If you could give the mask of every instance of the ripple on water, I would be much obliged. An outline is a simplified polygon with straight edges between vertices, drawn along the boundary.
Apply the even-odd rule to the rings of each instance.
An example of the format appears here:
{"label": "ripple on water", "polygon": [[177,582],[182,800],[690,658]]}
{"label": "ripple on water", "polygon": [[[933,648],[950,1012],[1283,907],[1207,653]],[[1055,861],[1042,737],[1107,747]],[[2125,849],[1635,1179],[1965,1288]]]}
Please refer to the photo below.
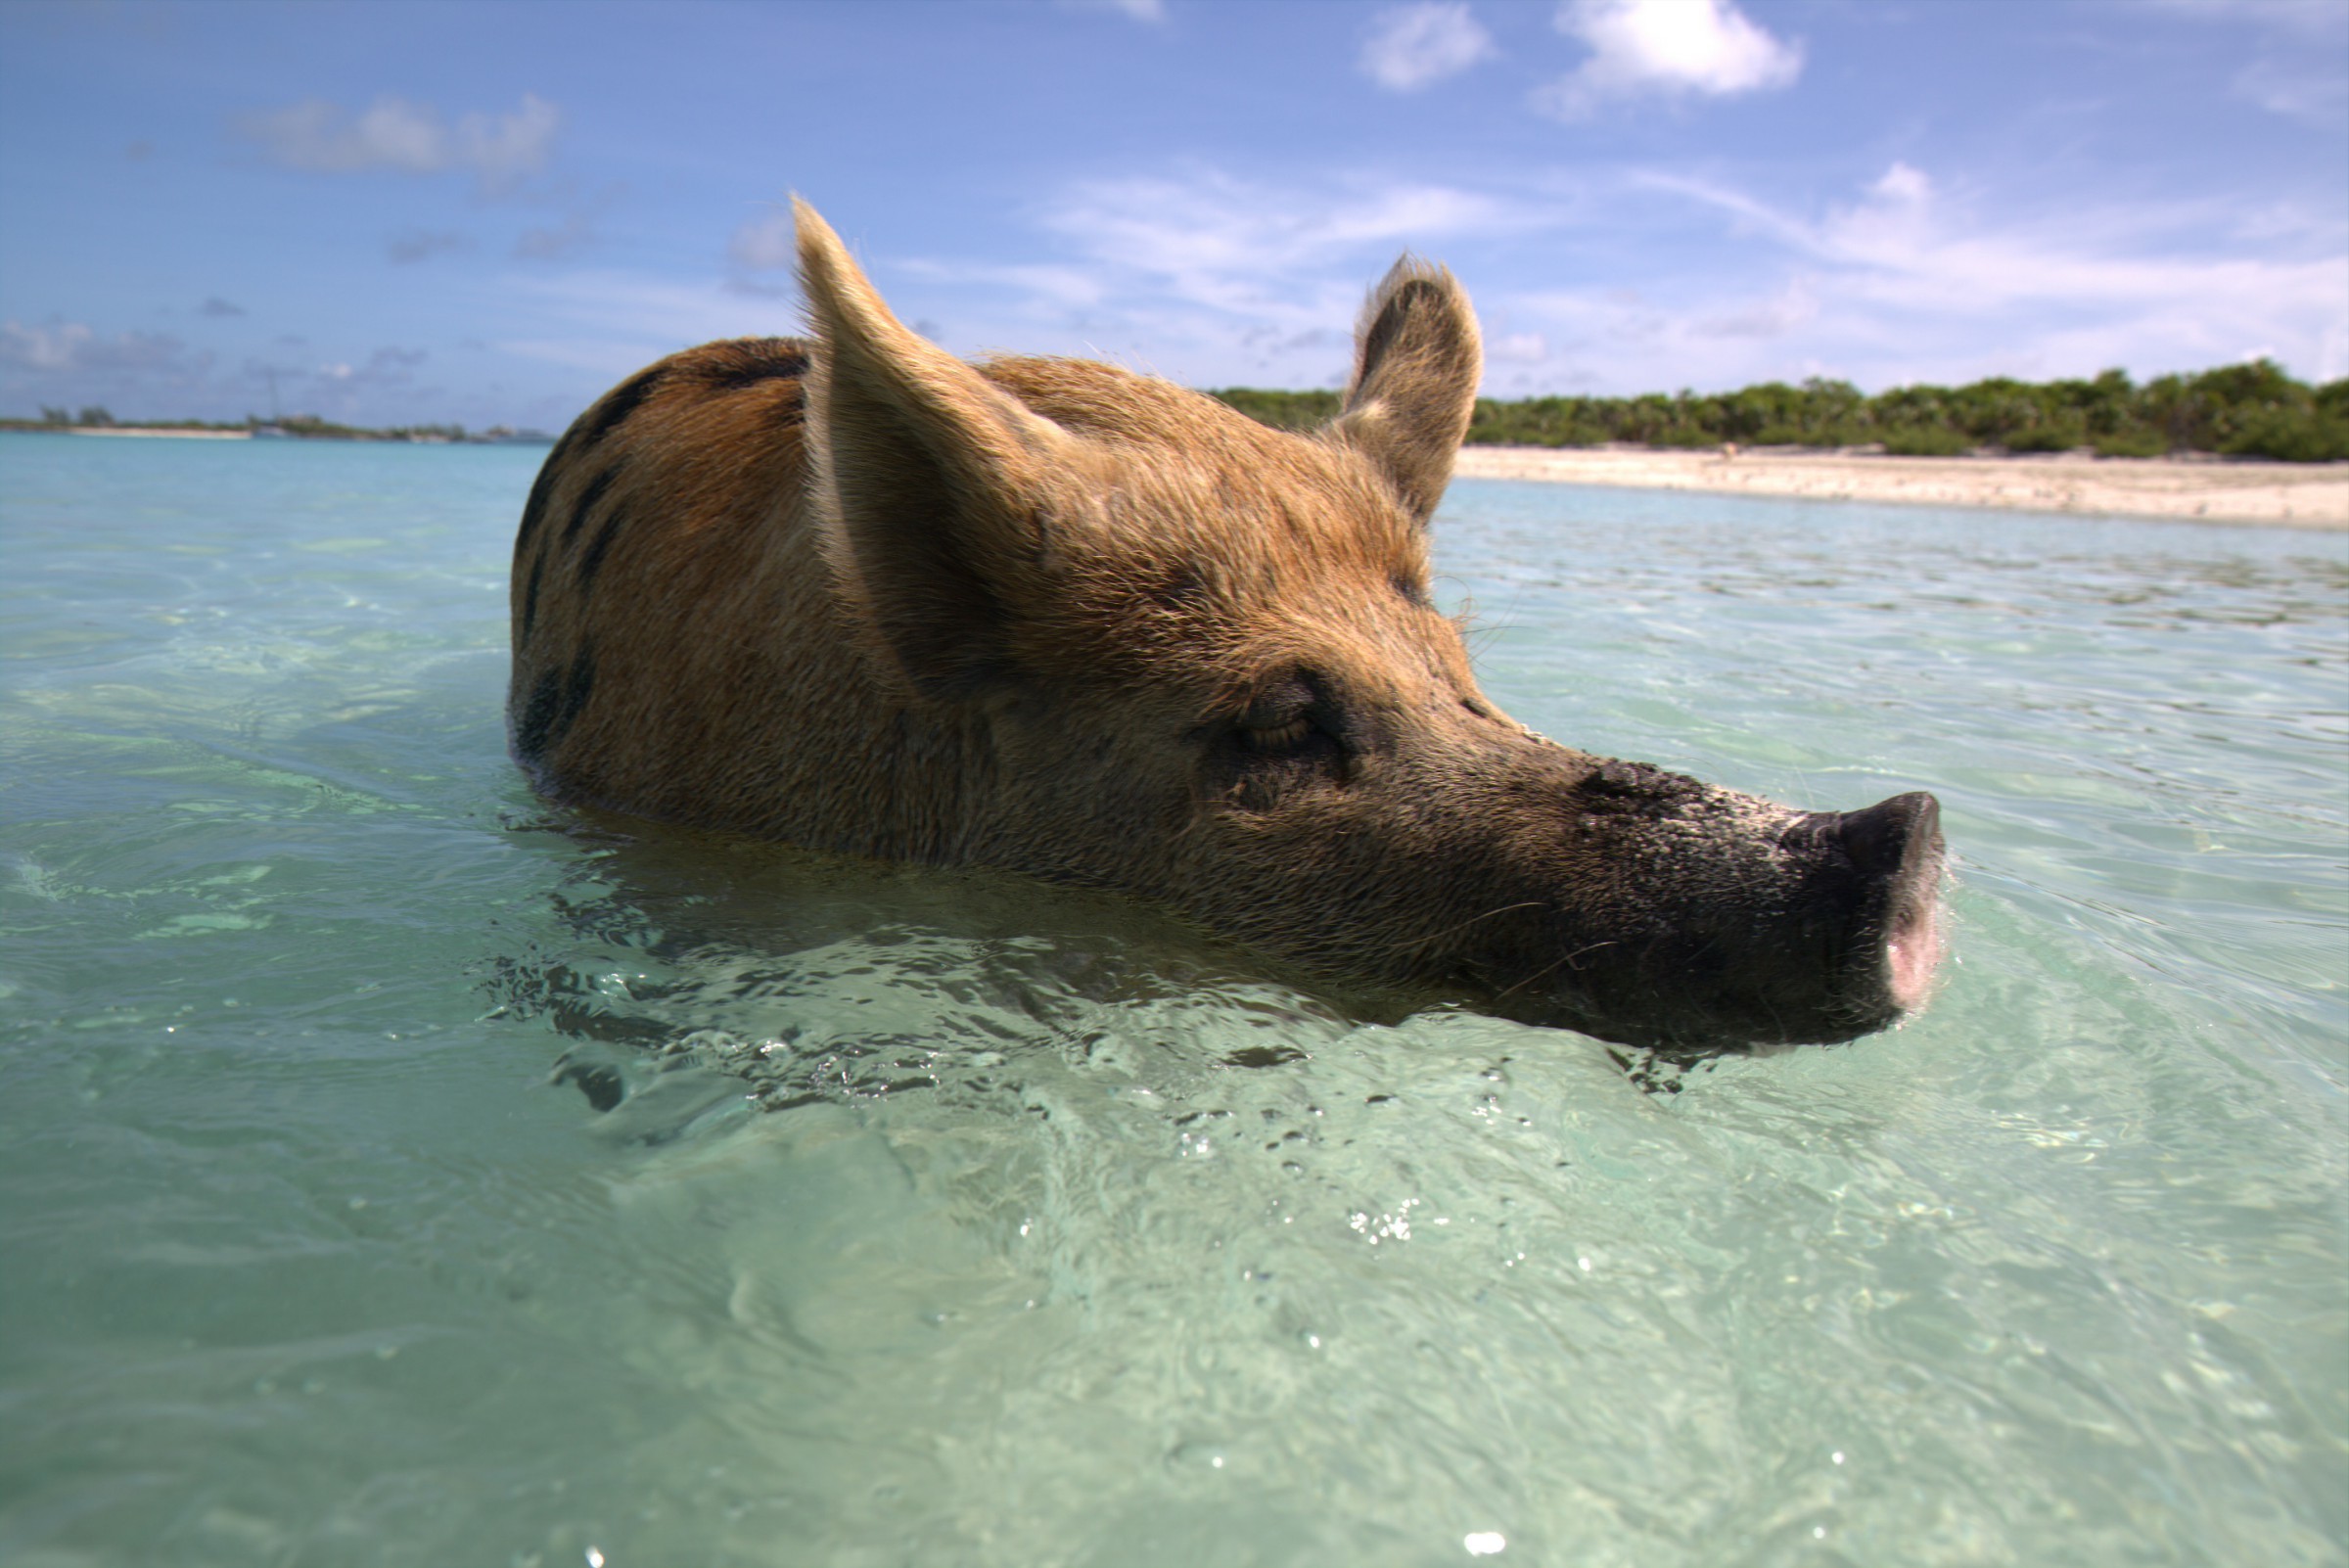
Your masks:
{"label": "ripple on water", "polygon": [[1407,998],[1335,993],[1126,903],[985,875],[919,873],[571,820],[531,803],[501,757],[502,554],[535,453],[0,441],[8,524],[8,858],[0,886],[0,1553],[13,1559],[1134,1562],[2331,1561],[2349,1533],[2343,1249],[2349,567],[2337,537],[1463,483],[1437,527],[1448,595],[1475,605],[1478,659],[1495,697],[1558,738],[1826,809],[1932,788],[1958,859],[1945,976],[1921,1018],[1852,1047],[1661,1061]]}

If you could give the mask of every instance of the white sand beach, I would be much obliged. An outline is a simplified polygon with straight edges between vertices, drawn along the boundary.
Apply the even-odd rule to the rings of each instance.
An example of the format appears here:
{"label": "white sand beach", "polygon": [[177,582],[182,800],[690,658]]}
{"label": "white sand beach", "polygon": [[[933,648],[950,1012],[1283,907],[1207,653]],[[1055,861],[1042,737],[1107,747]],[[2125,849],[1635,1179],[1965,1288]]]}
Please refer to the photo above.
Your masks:
{"label": "white sand beach", "polygon": [[1471,446],[1461,449],[1454,469],[1457,476],[1809,498],[1911,503],[2349,530],[2349,463],[2305,464],[2211,458],[2105,459],[2084,456],[1913,458],[1863,452],[1790,449],[1676,451],[1619,447],[1568,448]]}
{"label": "white sand beach", "polygon": [[253,433],[249,430],[222,430],[160,427],[69,427],[64,433],[79,437],[234,440],[250,439]]}

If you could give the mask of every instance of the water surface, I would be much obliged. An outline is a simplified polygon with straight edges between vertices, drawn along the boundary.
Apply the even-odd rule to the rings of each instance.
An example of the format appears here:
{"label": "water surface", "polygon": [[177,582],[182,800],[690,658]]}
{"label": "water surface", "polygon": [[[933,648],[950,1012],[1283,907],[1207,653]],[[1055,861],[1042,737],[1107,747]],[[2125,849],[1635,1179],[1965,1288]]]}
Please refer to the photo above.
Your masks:
{"label": "water surface", "polygon": [[503,757],[504,557],[536,451],[0,438],[7,775],[0,960],[0,1555],[10,1563],[1412,1564],[2340,1563],[2349,1534],[2349,548],[2338,535],[1481,483],[1456,485],[1437,526],[1447,600],[1471,609],[1488,691],[1560,740],[1826,809],[1932,788],[1957,856],[1955,962],[1925,1017],[1857,1044],[1678,1067],[1453,1008],[1338,994],[1130,904],[981,874],[915,872],[578,820],[534,802]]}

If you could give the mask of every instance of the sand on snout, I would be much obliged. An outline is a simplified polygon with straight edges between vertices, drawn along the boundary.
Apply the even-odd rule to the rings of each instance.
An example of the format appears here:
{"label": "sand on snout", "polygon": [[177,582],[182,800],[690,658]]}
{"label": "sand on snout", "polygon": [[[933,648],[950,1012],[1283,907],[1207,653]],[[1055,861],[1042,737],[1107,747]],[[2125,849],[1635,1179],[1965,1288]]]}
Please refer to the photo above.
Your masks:
{"label": "sand on snout", "polygon": [[1832,500],[1894,502],[2349,530],[2349,463],[2295,463],[2209,458],[2108,459],[2080,454],[2014,457],[1906,458],[1865,451],[1784,448],[1674,450],[1628,447],[1554,448],[1470,445],[1459,450],[1455,476]]}

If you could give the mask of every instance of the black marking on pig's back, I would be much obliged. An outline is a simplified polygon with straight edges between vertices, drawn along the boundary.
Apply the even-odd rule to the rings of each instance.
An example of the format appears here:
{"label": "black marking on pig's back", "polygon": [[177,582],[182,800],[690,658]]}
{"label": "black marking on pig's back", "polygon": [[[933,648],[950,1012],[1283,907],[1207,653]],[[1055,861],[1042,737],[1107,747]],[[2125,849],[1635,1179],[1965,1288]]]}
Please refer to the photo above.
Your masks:
{"label": "black marking on pig's back", "polygon": [[550,668],[539,674],[515,725],[513,744],[518,759],[534,764],[561,742],[579,717],[591,697],[595,678],[595,656],[592,642],[584,642],[568,668]]}
{"label": "black marking on pig's back", "polygon": [[618,472],[617,467],[604,469],[592,478],[583,488],[575,503],[561,536],[561,542],[568,547],[580,531],[588,518],[615,481]]}
{"label": "black marking on pig's back", "polygon": [[534,624],[541,585],[545,558],[542,554],[533,561],[523,599],[518,641],[527,643]]}
{"label": "black marking on pig's back", "polygon": [[573,432],[582,452],[596,446],[614,430],[626,421],[667,376],[668,365],[661,364],[642,371],[614,390],[574,427]]}
{"label": "black marking on pig's back", "polygon": [[589,592],[606,555],[626,518],[626,508],[617,503],[611,509],[609,517],[582,553],[578,564],[576,581],[578,591],[582,597]]}
{"label": "black marking on pig's back", "polygon": [[[622,383],[574,423],[553,448],[532,484],[518,531],[516,549],[518,558],[542,522],[575,456],[590,450],[636,410],[667,374],[667,365],[656,365]],[[576,509],[564,535],[566,542],[577,532],[582,513]],[[608,472],[599,483],[610,484]]]}
{"label": "black marking on pig's back", "polygon": [[806,376],[811,364],[805,344],[796,339],[771,338],[712,345],[705,348],[697,371],[699,380],[714,392],[734,392],[775,381],[798,380]]}
{"label": "black marking on pig's back", "polygon": [[576,432],[576,424],[553,447],[538,473],[530,492],[518,530],[516,552],[518,559],[538,527],[551,501],[554,490],[567,467]]}

